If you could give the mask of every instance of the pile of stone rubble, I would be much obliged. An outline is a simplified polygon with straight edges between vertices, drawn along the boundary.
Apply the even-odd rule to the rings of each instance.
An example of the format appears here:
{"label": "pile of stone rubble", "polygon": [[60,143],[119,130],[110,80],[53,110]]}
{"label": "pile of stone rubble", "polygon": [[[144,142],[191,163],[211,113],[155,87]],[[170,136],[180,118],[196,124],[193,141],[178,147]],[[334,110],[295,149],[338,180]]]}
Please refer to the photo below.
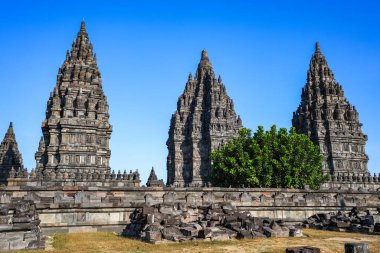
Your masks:
{"label": "pile of stone rubble", "polygon": [[241,238],[302,236],[302,229],[291,226],[286,226],[280,221],[275,221],[268,218],[260,218],[252,217],[249,212],[243,212],[237,211],[237,208],[228,203],[223,204],[214,204],[206,206],[197,206],[182,204],[159,204],[151,206],[145,206],[141,209],[136,209],[130,216],[131,223],[128,225],[121,235],[142,239],[152,243],[167,241],[206,240],[227,240],[232,238],[243,239]]}
{"label": "pile of stone rubble", "polygon": [[33,202],[31,201],[16,201],[8,204],[4,204],[0,205],[0,251],[23,249],[42,249],[46,246],[39,226],[40,221]]}
{"label": "pile of stone rubble", "polygon": [[371,233],[376,232],[380,232],[380,207],[377,214],[371,214],[370,211],[360,208],[354,207],[350,212],[346,213],[342,211],[338,211],[337,213],[326,213],[316,214],[308,218],[303,224],[304,228],[309,228],[327,230],[347,232]]}

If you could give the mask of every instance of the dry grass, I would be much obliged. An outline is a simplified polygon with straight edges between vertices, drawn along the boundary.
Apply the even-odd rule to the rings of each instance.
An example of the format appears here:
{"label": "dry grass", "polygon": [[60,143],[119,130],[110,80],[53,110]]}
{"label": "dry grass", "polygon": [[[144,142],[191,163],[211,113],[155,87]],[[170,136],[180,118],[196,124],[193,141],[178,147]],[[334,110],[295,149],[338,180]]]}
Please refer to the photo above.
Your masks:
{"label": "dry grass", "polygon": [[58,234],[54,236],[52,252],[109,252],[131,252],[142,253],[146,252],[165,253],[174,253],[179,252],[183,253],[212,252],[234,252],[239,253],[243,252],[262,253],[284,253],[286,247],[295,246],[315,246],[321,248],[323,253],[335,253],[344,252],[344,242],[364,242],[370,244],[371,253],[380,253],[380,236],[376,235],[365,235],[361,234],[311,230],[304,230],[305,237],[301,238],[266,238],[247,240],[236,240],[221,242],[203,242],[197,241],[181,243],[175,243],[154,245],[135,240],[124,238],[111,233],[93,233],[71,234]]}

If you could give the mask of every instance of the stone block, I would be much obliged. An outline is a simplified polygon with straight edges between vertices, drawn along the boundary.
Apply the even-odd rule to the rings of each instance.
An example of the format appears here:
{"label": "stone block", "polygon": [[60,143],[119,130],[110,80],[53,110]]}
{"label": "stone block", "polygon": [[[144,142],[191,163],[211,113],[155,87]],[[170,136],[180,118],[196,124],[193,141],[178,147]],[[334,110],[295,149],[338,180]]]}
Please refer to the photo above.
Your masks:
{"label": "stone block", "polygon": [[167,239],[168,240],[176,241],[182,238],[183,238],[183,234],[181,233],[180,229],[174,226],[169,226],[171,227],[166,227],[162,229],[162,234],[163,238]]}
{"label": "stone block", "polygon": [[255,236],[250,232],[252,231],[248,231],[243,229],[237,229],[237,239],[251,239]]}
{"label": "stone block", "polygon": [[108,224],[109,222],[109,214],[107,213],[88,213],[87,216],[87,220],[92,224]]}
{"label": "stone block", "polygon": [[286,248],[286,249],[285,253],[319,253],[321,252],[319,248],[307,246],[301,246],[303,247],[298,247]]}
{"label": "stone block", "polygon": [[186,227],[183,227],[180,229],[181,233],[185,236],[195,237],[198,236],[198,232],[197,228],[190,226]]}
{"label": "stone block", "polygon": [[26,249],[27,248],[27,244],[23,239],[23,235],[24,234],[20,233],[20,237],[18,238],[13,239],[9,240],[9,249],[12,250]]}
{"label": "stone block", "polygon": [[204,239],[209,238],[211,238],[213,232],[211,228],[205,228],[199,231],[199,237]]}
{"label": "stone block", "polygon": [[263,231],[266,236],[269,237],[288,237],[289,235],[289,230],[287,229],[278,229],[274,230],[268,227],[263,227]]}
{"label": "stone block", "polygon": [[0,240],[0,252],[4,251],[8,251],[9,249],[9,242],[6,240]]}
{"label": "stone block", "polygon": [[180,225],[181,224],[181,220],[180,217],[171,217],[173,218],[168,218],[163,220],[163,224],[166,226]]}
{"label": "stone block", "polygon": [[109,221],[112,222],[119,222],[120,220],[120,213],[118,212],[113,212],[109,214]]}
{"label": "stone block", "polygon": [[12,216],[10,215],[1,215],[0,218],[0,224],[11,224],[12,222]]}
{"label": "stone block", "polygon": [[13,229],[13,225],[11,224],[0,224],[0,232],[12,231]]}
{"label": "stone block", "polygon": [[69,225],[75,224],[76,218],[74,213],[62,213],[61,216],[61,222]]}
{"label": "stone block", "polygon": [[291,227],[289,229],[289,236],[292,237],[302,237],[303,235],[303,230],[299,228]]}
{"label": "stone block", "polygon": [[156,242],[161,240],[162,239],[162,235],[160,231],[159,230],[157,231],[146,231],[146,240],[150,242]]}
{"label": "stone block", "polygon": [[155,222],[155,218],[154,214],[147,214],[147,219],[146,217],[147,221],[147,224],[153,224]]}
{"label": "stone block", "polygon": [[370,253],[370,250],[368,244],[362,243],[345,243],[344,250],[345,248],[345,253]]}
{"label": "stone block", "polygon": [[222,232],[213,232],[212,237],[211,235],[211,240],[214,241],[225,241],[230,239],[229,235],[228,234],[221,231]]}
{"label": "stone block", "polygon": [[8,215],[9,207],[7,206],[0,206],[0,217],[3,216],[4,216]]}
{"label": "stone block", "polygon": [[173,210],[174,210],[173,206],[161,205],[159,209],[159,212],[163,214],[172,214]]}

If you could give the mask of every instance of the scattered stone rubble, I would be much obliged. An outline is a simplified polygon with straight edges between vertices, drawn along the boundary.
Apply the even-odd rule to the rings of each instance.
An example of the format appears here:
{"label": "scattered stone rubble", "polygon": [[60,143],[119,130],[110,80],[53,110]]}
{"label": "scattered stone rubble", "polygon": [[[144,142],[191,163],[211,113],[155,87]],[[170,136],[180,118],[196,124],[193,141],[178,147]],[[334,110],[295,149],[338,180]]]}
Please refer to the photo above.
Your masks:
{"label": "scattered stone rubble", "polygon": [[36,212],[35,204],[31,201],[19,201],[8,204],[4,204],[0,205],[0,251],[24,249],[45,249],[45,242],[39,227],[40,221],[37,213]]}
{"label": "scattered stone rubble", "polygon": [[303,235],[302,229],[292,226],[287,226],[281,221],[277,221],[267,218],[262,218],[252,217],[249,212],[242,212],[237,210],[237,208],[229,203],[217,204],[213,204],[205,206],[198,206],[179,203],[180,204],[159,204],[151,206],[145,206],[141,209],[136,209],[130,216],[131,223],[128,225],[121,235],[141,239],[153,243],[168,241],[173,241],[177,242],[189,240],[228,240],[234,238],[240,239],[262,237],[298,237]]}
{"label": "scattered stone rubble", "polygon": [[337,213],[324,213],[316,214],[308,218],[303,224],[304,228],[309,228],[327,230],[346,232],[352,232],[367,233],[380,232],[380,208],[377,208],[378,214],[371,214],[370,211],[366,210],[363,208],[354,207],[350,212],[346,213],[342,211],[338,211]]}

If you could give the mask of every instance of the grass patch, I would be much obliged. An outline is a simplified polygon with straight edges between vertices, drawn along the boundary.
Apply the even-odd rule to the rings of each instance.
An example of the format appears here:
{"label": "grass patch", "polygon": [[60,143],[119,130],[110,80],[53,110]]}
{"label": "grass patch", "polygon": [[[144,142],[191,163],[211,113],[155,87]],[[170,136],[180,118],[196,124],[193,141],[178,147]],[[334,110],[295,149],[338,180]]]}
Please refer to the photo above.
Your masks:
{"label": "grass patch", "polygon": [[[50,252],[58,253],[89,252],[93,253],[110,252],[125,252],[144,253],[148,252],[159,253],[196,253],[200,252],[213,253],[225,252],[238,253],[250,252],[251,253],[284,253],[286,247],[299,246],[313,246],[321,248],[323,253],[344,253],[344,243],[349,242],[359,242],[368,243],[370,246],[371,253],[380,253],[380,236],[376,235],[369,235],[306,229],[304,231],[305,237],[299,238],[260,238],[248,240],[235,240],[219,242],[213,241],[204,242],[200,241],[192,241],[181,243],[174,243],[154,245],[137,240],[121,237],[111,233],[100,233],[56,234],[53,239],[53,248]],[[45,252],[43,251],[32,251],[35,252]]]}

